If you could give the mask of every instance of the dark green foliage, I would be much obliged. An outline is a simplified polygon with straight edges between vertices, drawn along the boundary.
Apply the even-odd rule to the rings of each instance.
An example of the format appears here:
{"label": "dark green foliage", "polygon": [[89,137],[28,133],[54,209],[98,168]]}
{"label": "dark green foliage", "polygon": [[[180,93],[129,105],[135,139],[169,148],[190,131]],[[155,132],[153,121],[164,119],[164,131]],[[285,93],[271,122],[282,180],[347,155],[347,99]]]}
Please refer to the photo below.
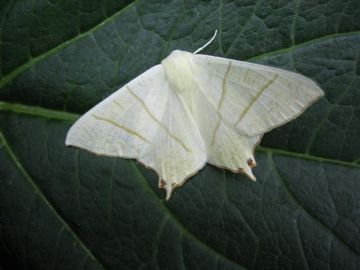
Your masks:
{"label": "dark green foliage", "polygon": [[[19,0],[0,2],[0,269],[295,269],[360,269],[360,2],[356,0],[292,1],[166,0],[120,1],[34,1]],[[235,174],[207,166],[177,191],[169,202],[165,202],[163,192],[157,188],[157,175],[133,161],[96,156],[85,151],[65,147],[64,142],[67,131],[76,118],[128,81],[159,62],[174,49],[194,51],[211,37],[216,28],[220,35],[203,53],[276,66],[301,73],[315,80],[327,94],[296,120],[265,135],[256,155],[258,165],[254,171],[258,181],[254,183],[241,174]]]}

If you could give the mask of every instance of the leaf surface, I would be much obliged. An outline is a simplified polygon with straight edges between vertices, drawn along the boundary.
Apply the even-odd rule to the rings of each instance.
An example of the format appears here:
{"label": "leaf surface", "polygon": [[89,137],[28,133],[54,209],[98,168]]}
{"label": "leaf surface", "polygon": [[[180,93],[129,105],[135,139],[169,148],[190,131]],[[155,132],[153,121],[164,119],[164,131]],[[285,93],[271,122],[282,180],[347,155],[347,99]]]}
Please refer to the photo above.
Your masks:
{"label": "leaf surface", "polygon": [[[228,1],[224,0],[202,1],[88,1],[87,5],[69,1],[35,1],[32,6],[26,0],[2,1],[0,7],[0,262],[2,269],[330,269],[360,269],[360,107],[360,5],[358,0],[340,1],[333,0],[321,1]],[[169,202],[163,201],[164,195],[157,187],[157,175],[136,162],[118,158],[100,157],[81,150],[64,147],[66,131],[79,116],[134,77],[158,63],[174,49],[194,51],[210,38],[216,28],[220,35],[203,53],[275,66],[298,72],[316,81],[327,94],[297,119],[266,134],[256,152],[257,166],[254,171],[258,182],[249,181],[245,176],[207,166],[177,191]]]}

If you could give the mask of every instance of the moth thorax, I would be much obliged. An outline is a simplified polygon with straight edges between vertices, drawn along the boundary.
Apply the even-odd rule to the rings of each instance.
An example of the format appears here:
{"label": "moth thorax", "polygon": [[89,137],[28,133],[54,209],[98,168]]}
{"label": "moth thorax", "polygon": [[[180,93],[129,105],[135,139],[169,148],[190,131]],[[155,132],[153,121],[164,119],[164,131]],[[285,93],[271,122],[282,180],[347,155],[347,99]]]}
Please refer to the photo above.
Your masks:
{"label": "moth thorax", "polygon": [[194,79],[193,81],[194,72],[192,64],[192,60],[193,54],[188,52],[176,50],[175,49],[168,57],[163,60],[161,64],[163,65],[165,71],[165,75],[171,86],[173,89],[182,93],[189,91],[193,89],[193,85]]}

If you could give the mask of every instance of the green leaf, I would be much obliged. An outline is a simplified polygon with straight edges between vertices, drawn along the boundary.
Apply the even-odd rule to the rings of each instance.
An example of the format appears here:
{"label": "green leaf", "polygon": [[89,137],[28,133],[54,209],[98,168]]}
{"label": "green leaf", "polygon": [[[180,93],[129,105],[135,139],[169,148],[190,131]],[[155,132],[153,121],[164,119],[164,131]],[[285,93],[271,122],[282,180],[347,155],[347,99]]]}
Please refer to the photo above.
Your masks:
{"label": "green leaf", "polygon": [[[356,0],[292,1],[232,1],[228,0],[194,1],[82,1],[31,1],[20,0],[0,2],[0,268],[7,269],[323,269],[360,269],[360,20],[360,2]],[[160,61],[175,49],[194,51],[211,37],[215,29],[219,30],[218,37],[203,53],[276,66],[301,73],[316,81],[327,94],[299,118],[266,134],[256,152],[255,184],[243,176],[207,166],[177,191],[169,202],[165,202],[163,192],[157,188],[157,175],[133,160],[103,157],[63,145],[67,130],[78,117],[125,83]]]}

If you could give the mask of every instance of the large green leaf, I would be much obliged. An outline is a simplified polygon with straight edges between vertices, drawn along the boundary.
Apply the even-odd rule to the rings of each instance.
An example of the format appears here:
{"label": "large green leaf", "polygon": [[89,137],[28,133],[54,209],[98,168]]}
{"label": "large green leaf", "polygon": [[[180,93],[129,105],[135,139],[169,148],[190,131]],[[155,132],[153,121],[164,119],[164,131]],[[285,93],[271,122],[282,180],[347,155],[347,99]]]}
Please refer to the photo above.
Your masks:
{"label": "large green leaf", "polygon": [[[18,1],[1,1],[0,9],[0,268],[7,269],[331,269],[360,269],[360,4],[359,0],[289,1],[222,0],[196,1],[78,1]],[[159,62],[174,49],[193,51],[210,38],[215,29],[219,29],[219,37],[205,50],[207,54],[268,64],[299,72],[315,80],[327,94],[296,120],[265,135],[256,155],[258,165],[255,170],[258,181],[254,183],[243,176],[207,166],[177,191],[169,202],[163,201],[164,195],[157,187],[157,175],[133,161],[96,156],[85,151],[64,147],[65,133],[78,116],[140,73]]]}

